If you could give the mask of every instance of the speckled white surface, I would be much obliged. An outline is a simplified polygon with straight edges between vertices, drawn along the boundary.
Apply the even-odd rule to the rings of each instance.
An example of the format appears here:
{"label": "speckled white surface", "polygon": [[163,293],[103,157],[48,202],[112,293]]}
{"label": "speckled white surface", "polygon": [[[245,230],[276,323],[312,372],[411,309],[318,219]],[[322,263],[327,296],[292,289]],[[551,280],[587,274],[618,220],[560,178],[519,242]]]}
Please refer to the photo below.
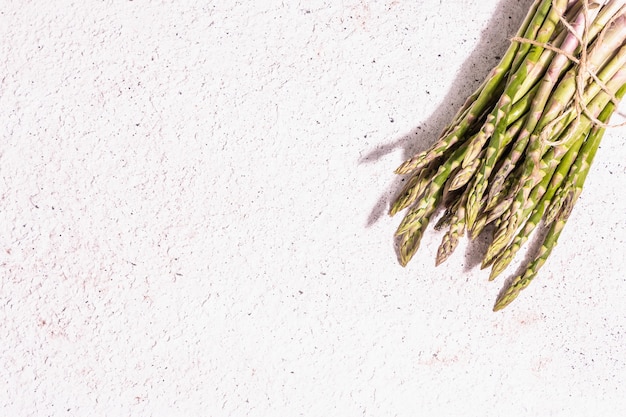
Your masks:
{"label": "speckled white surface", "polygon": [[0,342],[0,415],[7,416],[614,416],[626,414],[626,278],[624,274],[626,153],[624,128],[611,130],[605,138],[587,185],[556,250],[538,278],[509,309],[495,315],[490,309],[504,281],[490,283],[475,263],[482,246],[465,244],[444,266],[434,269],[434,254],[442,234],[429,231],[415,260],[404,270],[396,261],[391,238],[399,219],[383,215],[399,184],[392,172],[406,156],[427,146],[495,63],[523,18],[531,1],[230,1],[8,1],[0,2],[0,174]]}

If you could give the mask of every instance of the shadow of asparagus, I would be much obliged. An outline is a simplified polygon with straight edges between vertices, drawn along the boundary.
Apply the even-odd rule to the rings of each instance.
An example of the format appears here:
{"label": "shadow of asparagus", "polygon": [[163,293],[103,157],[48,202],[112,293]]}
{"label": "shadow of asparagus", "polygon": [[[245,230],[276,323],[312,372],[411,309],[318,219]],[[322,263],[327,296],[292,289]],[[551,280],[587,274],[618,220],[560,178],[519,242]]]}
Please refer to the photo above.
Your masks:
{"label": "shadow of asparagus", "polygon": [[[373,162],[398,149],[403,149],[404,159],[408,159],[417,153],[426,150],[438,137],[468,96],[477,88],[489,72],[498,62],[509,45],[509,38],[514,35],[523,19],[532,1],[501,0],[494,13],[482,32],[480,41],[472,52],[460,67],[459,73],[439,106],[429,117],[413,130],[392,142],[379,147],[361,158],[360,163]],[[397,181],[383,193],[371,211],[367,220],[367,228],[377,222],[388,210],[391,203],[399,193],[404,185],[405,178],[398,177]],[[480,264],[490,240],[481,237],[470,244],[465,255],[465,268],[469,270]]]}

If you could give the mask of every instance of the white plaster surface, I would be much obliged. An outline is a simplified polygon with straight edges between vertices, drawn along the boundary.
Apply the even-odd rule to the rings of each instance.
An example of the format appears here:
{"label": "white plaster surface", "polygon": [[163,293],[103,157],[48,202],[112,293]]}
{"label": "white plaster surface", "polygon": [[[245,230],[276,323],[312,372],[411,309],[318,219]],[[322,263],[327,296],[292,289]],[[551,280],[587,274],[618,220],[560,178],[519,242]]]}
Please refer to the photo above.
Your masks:
{"label": "white plaster surface", "polygon": [[586,187],[557,248],[535,282],[509,308],[497,314],[490,311],[504,280],[490,283],[476,261],[484,245],[464,243],[447,263],[434,269],[434,256],[442,234],[429,231],[416,258],[404,269],[396,262],[392,235],[400,219],[384,214],[399,183],[392,170],[410,154],[427,146],[498,59],[523,18],[531,1],[428,0],[196,1],[1,1],[0,6],[0,284],[0,416],[626,416],[626,279],[624,274],[626,154],[624,127],[613,129],[606,135]]}

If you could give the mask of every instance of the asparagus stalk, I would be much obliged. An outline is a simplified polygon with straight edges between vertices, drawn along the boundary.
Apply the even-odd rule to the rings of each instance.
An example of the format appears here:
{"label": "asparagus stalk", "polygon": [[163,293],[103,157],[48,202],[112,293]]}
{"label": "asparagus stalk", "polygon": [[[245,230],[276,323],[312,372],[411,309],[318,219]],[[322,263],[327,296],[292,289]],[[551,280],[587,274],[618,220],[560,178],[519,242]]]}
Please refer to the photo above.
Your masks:
{"label": "asparagus stalk", "polygon": [[439,246],[436,258],[436,267],[449,258],[456,248],[459,242],[459,238],[463,236],[465,232],[465,210],[467,195],[468,194],[464,193],[459,200],[459,203],[450,221],[449,229],[443,236],[441,245]]}
{"label": "asparagus stalk", "polygon": [[411,177],[394,202],[389,212],[391,216],[413,204],[423,193],[427,186],[431,182],[436,171],[434,168],[430,167],[430,168],[421,170],[419,173]]}

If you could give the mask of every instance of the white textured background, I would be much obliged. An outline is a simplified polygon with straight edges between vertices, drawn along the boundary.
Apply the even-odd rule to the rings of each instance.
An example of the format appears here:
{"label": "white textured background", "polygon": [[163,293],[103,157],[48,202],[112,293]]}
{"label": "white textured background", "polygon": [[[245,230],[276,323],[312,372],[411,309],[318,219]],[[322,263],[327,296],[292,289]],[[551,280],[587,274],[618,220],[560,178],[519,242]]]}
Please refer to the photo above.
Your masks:
{"label": "white textured background", "polygon": [[490,282],[476,264],[482,245],[462,245],[447,263],[435,270],[434,256],[442,234],[429,231],[416,258],[403,270],[395,259],[392,235],[400,219],[384,215],[400,183],[392,172],[405,157],[428,146],[501,55],[530,5],[530,0],[380,1],[350,0],[276,1],[0,1],[0,272],[0,416],[614,416],[626,414],[626,279],[624,274],[626,154],[623,128],[608,132],[585,189],[556,250],[539,277],[508,309],[496,314],[490,311],[504,281]]}

